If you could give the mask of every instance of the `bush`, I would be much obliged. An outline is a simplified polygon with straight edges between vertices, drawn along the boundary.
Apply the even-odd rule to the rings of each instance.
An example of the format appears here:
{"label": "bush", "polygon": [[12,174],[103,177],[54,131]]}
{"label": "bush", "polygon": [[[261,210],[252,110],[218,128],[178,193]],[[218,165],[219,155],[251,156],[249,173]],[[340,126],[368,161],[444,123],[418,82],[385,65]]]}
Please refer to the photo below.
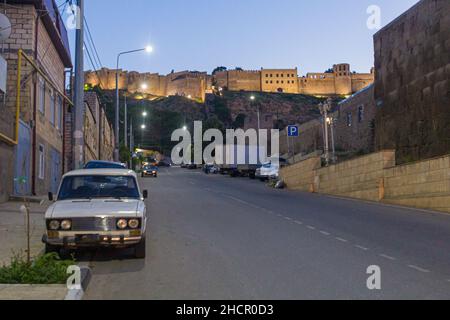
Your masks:
{"label": "bush", "polygon": [[51,254],[42,255],[38,257],[29,264],[26,261],[21,255],[17,255],[12,258],[10,266],[4,266],[0,268],[0,284],[65,284],[69,276],[67,272],[68,267],[75,264],[75,260],[63,260],[55,253],[49,253]]}

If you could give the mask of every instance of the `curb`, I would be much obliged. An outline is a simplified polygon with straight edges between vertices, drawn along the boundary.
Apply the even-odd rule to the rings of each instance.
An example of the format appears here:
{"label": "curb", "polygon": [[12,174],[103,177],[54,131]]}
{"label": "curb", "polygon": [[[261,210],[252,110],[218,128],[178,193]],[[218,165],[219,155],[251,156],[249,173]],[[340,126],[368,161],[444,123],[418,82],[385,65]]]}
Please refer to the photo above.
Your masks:
{"label": "curb", "polygon": [[92,277],[92,272],[90,268],[85,266],[81,267],[80,266],[81,272],[81,288],[71,289],[69,289],[66,296],[64,300],[71,301],[78,301],[83,299],[84,294],[87,289],[89,284]]}
{"label": "curb", "polygon": [[39,204],[46,200],[47,199],[42,198],[30,197],[10,196],[9,199],[9,201],[14,202],[23,202],[24,198],[28,201],[28,202],[33,203]]}

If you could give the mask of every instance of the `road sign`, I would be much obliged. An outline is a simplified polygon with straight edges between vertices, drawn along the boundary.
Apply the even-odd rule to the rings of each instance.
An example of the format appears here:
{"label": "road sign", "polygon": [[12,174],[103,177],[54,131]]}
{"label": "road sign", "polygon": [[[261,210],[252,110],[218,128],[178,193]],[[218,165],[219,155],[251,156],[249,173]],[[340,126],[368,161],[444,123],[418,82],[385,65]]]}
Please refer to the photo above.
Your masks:
{"label": "road sign", "polygon": [[299,130],[298,126],[288,126],[288,136],[291,137],[299,137]]}

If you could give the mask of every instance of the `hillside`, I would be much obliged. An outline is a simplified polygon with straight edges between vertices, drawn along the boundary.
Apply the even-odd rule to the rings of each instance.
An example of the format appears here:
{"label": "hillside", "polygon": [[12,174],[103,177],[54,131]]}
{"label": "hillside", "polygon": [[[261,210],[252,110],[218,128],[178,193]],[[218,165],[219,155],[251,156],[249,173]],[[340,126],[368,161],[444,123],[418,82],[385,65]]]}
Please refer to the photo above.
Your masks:
{"label": "hillside", "polygon": [[[170,140],[173,131],[184,126],[192,127],[193,121],[204,121],[204,128],[217,128],[222,130],[226,128],[241,128],[245,129],[257,127],[257,110],[260,109],[261,128],[269,129],[274,128],[284,129],[285,125],[303,123],[320,116],[317,106],[322,100],[311,96],[273,93],[225,92],[222,96],[212,95],[207,95],[205,103],[202,103],[178,96],[148,100],[128,98],[128,114],[129,124],[133,121],[136,146],[148,148],[154,148],[168,153],[174,145]],[[98,91],[101,99],[107,107],[108,118],[114,124],[114,91]],[[122,106],[120,118],[124,120],[124,111]],[[123,140],[123,121],[121,127],[121,140]],[[254,101],[249,100],[252,95],[256,97]],[[124,103],[123,98],[121,98],[121,107]],[[145,129],[140,128],[145,123]],[[147,116],[142,116],[145,111]]]}

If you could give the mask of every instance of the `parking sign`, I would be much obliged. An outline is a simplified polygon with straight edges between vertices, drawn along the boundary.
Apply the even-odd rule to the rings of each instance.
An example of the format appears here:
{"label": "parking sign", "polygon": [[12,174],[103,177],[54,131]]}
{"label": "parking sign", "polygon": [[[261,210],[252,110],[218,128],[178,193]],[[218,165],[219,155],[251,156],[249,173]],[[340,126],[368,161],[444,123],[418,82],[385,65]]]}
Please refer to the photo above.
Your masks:
{"label": "parking sign", "polygon": [[291,137],[299,137],[299,130],[298,126],[288,126],[288,136]]}

